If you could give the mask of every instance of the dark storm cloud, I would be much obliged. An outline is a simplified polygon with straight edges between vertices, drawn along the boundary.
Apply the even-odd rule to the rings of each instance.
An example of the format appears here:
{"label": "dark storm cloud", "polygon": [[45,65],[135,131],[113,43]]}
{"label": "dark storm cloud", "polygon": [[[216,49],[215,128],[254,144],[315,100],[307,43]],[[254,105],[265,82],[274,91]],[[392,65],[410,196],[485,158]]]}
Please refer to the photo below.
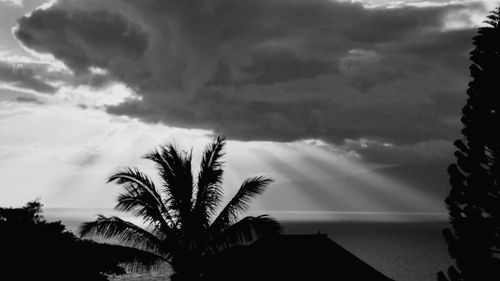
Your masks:
{"label": "dark storm cloud", "polygon": [[111,76],[122,81],[136,90],[142,99],[107,108],[110,113],[136,117],[148,122],[162,122],[169,125],[216,130],[237,139],[293,140],[307,138],[320,138],[340,144],[346,139],[366,138],[408,145],[438,139],[451,139],[456,136],[461,103],[468,78],[467,58],[474,29],[446,30],[444,22],[447,16],[458,11],[483,9],[479,4],[447,5],[428,7],[403,7],[391,9],[367,9],[360,4],[322,0],[188,1],[114,1],[62,1],[48,9],[35,11],[32,15],[20,19],[17,36],[28,48],[52,54],[77,72],[87,71],[89,67],[96,66],[107,70]]}
{"label": "dark storm cloud", "polygon": [[82,11],[74,12],[52,8],[47,10],[40,9],[36,10],[28,17],[21,18],[18,22],[18,27],[15,31],[15,36],[27,47],[42,53],[49,53],[62,60],[68,67],[77,72],[86,72],[92,67],[110,68],[112,64],[119,64],[121,59],[138,60],[147,47],[147,36],[136,26],[127,21],[124,17],[104,11]]}
{"label": "dark storm cloud", "polygon": [[26,64],[14,64],[6,62],[0,61],[0,82],[3,82],[19,88],[27,89],[42,93],[52,93],[56,91],[55,87],[47,83],[42,79],[37,74],[47,71],[43,65],[32,64],[34,65]]}
{"label": "dark storm cloud", "polygon": [[206,84],[206,86],[227,86],[234,83],[232,76],[231,71],[229,67],[226,62],[219,61],[216,67],[212,77]]}
{"label": "dark storm cloud", "polygon": [[[324,117],[318,115],[329,107],[323,101],[283,102],[255,101],[247,102],[220,92],[204,92],[198,94],[190,101],[188,110],[183,106],[178,106],[175,102],[169,103],[159,111],[151,111],[149,107],[142,107],[140,103],[131,102],[109,108],[109,112],[120,115],[129,114],[144,116],[145,121],[154,122],[161,120],[170,120],[170,124],[177,126],[188,126],[192,124],[198,124],[198,128],[214,130],[218,133],[237,138],[260,140],[267,140],[272,139],[282,141],[301,138],[305,135],[312,134],[318,134],[321,130],[317,126],[321,123],[316,119]],[[290,127],[289,123],[296,123],[295,127]],[[190,111],[189,116],[181,116]],[[210,111],[206,110],[206,106],[212,109]],[[237,121],[246,119],[246,122]]]}
{"label": "dark storm cloud", "polygon": [[320,60],[302,60],[298,58],[290,52],[285,51],[281,51],[275,54],[263,53],[258,53],[253,56],[251,65],[242,66],[242,70],[251,76],[253,78],[245,83],[270,84],[288,81],[298,79],[311,79],[316,77],[319,75],[328,73],[336,70],[332,62]]}

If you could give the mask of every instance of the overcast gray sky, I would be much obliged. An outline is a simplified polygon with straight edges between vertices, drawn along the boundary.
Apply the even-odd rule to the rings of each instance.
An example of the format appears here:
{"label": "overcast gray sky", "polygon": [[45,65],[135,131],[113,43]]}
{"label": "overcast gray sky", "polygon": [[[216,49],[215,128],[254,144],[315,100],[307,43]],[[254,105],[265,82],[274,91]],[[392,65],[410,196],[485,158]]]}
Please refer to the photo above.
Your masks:
{"label": "overcast gray sky", "polygon": [[253,209],[274,211],[444,212],[443,199],[448,189],[446,168],[453,160],[452,141],[461,135],[460,111],[465,101],[471,40],[481,22],[498,1],[412,0],[337,1],[333,0],[259,0],[245,1],[223,0],[150,0],[70,1],[0,0],[0,205],[19,205],[38,196],[48,207],[112,207],[119,188],[104,184],[107,177],[120,166],[137,165],[154,175],[154,170],[139,158],[156,145],[173,140],[186,149],[194,148],[195,160],[212,134],[223,134],[228,136],[226,185],[228,196],[245,177],[261,174],[274,178],[277,182],[256,203]]}

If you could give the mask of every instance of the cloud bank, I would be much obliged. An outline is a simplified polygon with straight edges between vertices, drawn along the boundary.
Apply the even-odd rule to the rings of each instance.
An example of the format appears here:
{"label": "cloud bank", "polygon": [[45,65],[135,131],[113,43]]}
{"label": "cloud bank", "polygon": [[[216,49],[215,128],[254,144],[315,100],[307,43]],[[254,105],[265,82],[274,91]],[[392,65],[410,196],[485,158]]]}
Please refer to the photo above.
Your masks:
{"label": "cloud bank", "polygon": [[[479,2],[453,2],[436,5],[402,5],[389,9],[382,7],[368,8],[359,3],[318,0],[266,0],[244,1],[218,0],[195,1],[153,0],[137,1],[114,0],[110,1],[59,1],[47,9],[38,9],[19,19],[15,35],[24,46],[40,53],[49,53],[62,62],[78,77],[92,74],[92,69],[98,68],[107,71],[107,79],[123,82],[142,98],[107,107],[108,113],[138,118],[146,122],[160,122],[170,126],[213,130],[234,139],[287,141],[315,138],[338,144],[344,143],[346,139],[368,139],[400,145],[416,145],[430,141],[454,139],[460,130],[459,116],[468,77],[468,54],[475,29],[466,24],[450,25],[450,19],[457,23],[457,15],[461,15],[465,24],[470,20],[465,15],[488,12]],[[29,74],[24,79],[29,87],[38,87]]]}

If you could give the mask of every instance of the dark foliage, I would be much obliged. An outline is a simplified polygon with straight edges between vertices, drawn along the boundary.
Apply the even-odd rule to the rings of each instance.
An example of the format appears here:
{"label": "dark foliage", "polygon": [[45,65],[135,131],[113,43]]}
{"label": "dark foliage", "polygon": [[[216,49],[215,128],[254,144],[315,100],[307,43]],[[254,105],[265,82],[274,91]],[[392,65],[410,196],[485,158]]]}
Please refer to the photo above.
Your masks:
{"label": "dark foliage", "polygon": [[[61,281],[65,280],[86,281],[95,281],[108,280],[107,276],[121,274],[125,272],[119,263],[137,260],[138,253],[131,249],[79,239],[70,232],[66,231],[64,226],[59,222],[47,222],[43,219],[41,205],[38,201],[34,201],[21,208],[0,208],[0,261],[2,277],[11,280],[44,280]],[[141,257],[141,261],[147,261],[146,257]]]}
{"label": "dark foliage", "polygon": [[146,175],[136,168],[126,168],[112,175],[109,180],[122,185],[124,192],[118,196],[117,210],[130,212],[143,219],[144,228],[114,217],[101,216],[95,221],[86,223],[81,226],[81,235],[117,239],[122,245],[146,252],[155,257],[158,262],[168,262],[175,271],[172,280],[198,280],[203,274],[203,265],[209,257],[225,249],[238,245],[246,245],[262,237],[279,233],[282,229],[278,222],[267,216],[247,217],[238,221],[238,215],[247,210],[252,198],[264,192],[266,188],[272,181],[263,177],[254,177],[244,181],[235,195],[220,212],[218,210],[222,203],[223,149],[225,145],[225,139],[219,136],[207,146],[202,155],[200,169],[197,176],[193,175],[191,164],[192,153],[179,150],[172,144],[164,145],[143,157],[155,163],[159,174],[159,182],[155,183]]}
{"label": "dark foliage", "polygon": [[449,247],[449,252],[452,258],[456,261],[456,265],[449,268],[447,274],[441,272],[437,275],[439,281],[452,280],[477,281],[500,280],[500,94],[498,84],[500,76],[500,8],[496,8],[488,17],[487,26],[479,28],[478,34],[473,39],[475,48],[471,53],[472,64],[470,70],[472,78],[467,93],[469,97],[463,109],[462,122],[464,126],[463,132],[464,139],[455,141],[457,163],[451,165],[448,170],[452,187],[446,202],[450,216],[451,228],[444,231],[444,235]]}

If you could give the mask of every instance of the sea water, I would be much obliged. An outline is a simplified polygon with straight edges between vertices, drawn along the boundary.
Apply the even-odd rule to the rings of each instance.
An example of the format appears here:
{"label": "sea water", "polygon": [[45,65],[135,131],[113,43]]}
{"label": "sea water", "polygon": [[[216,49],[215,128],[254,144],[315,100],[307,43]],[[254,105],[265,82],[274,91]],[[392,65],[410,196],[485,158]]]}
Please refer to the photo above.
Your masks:
{"label": "sea water", "polygon": [[[283,225],[285,234],[303,234],[326,233],[328,237],[373,267],[392,279],[399,281],[419,281],[436,280],[436,275],[438,271],[447,269],[452,263],[447,252],[447,247],[441,233],[443,229],[447,227],[446,216],[439,214],[409,214],[357,213],[328,212],[308,213],[287,212],[273,214]],[[94,220],[99,213],[109,216],[116,215],[126,220],[140,224],[140,220],[132,216],[109,209],[87,209],[45,208],[44,217],[49,221],[61,221],[69,230],[77,234],[79,226],[84,222]],[[169,266],[160,269],[146,272],[128,274],[111,278],[116,281],[154,281],[167,280],[171,272]]]}

